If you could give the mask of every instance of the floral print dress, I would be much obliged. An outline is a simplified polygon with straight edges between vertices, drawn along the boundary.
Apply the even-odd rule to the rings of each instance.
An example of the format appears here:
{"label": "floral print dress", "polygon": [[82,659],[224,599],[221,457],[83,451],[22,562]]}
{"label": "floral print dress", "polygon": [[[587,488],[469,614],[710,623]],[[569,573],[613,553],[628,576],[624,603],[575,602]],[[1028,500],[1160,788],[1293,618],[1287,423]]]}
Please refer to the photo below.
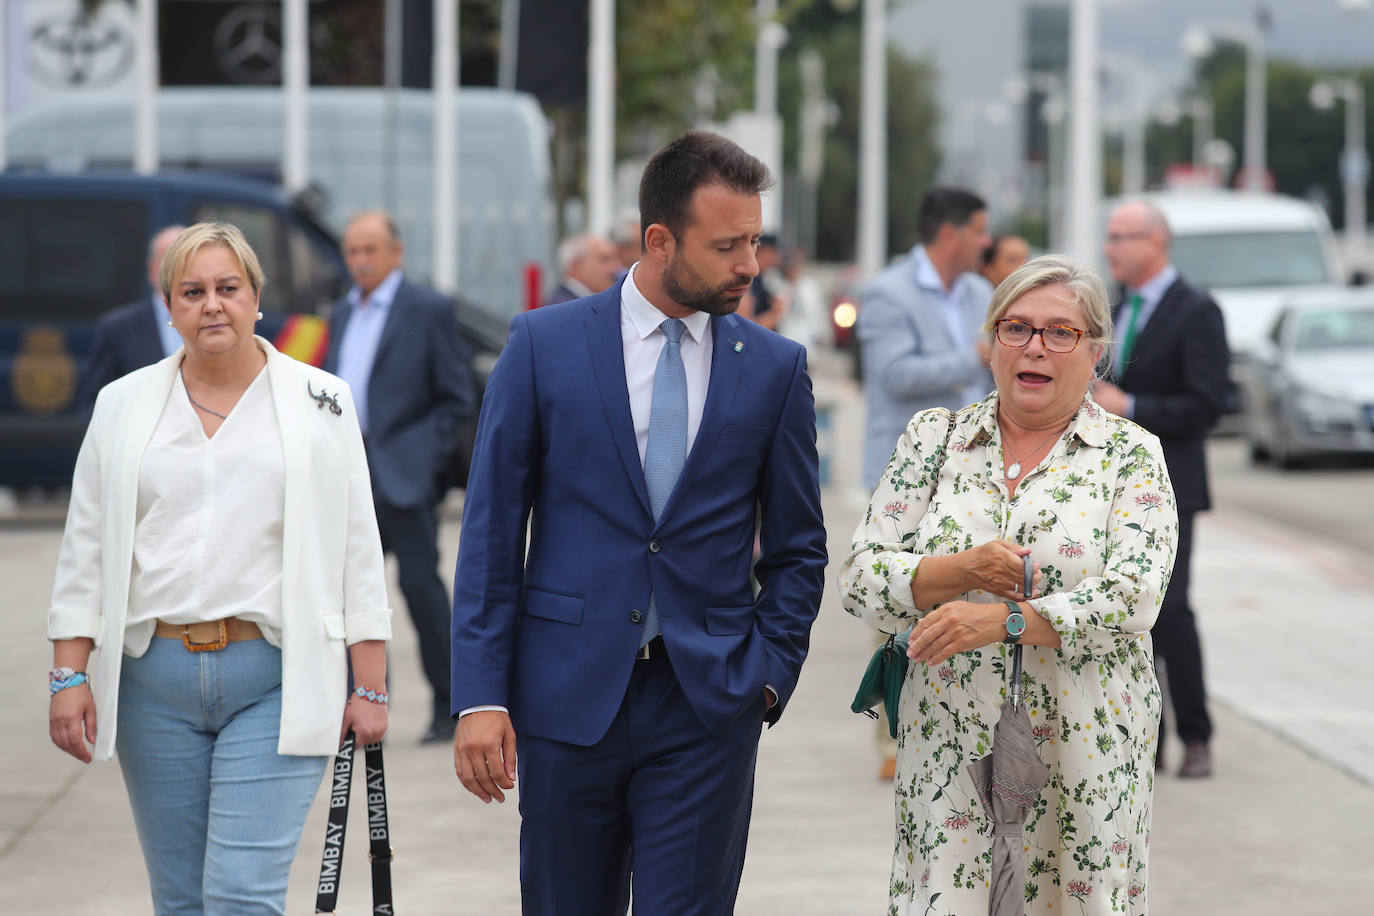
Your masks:
{"label": "floral print dress", "polygon": [[[1026,820],[1027,913],[1144,914],[1154,757],[1161,706],[1150,635],[1173,564],[1178,529],[1174,498],[1157,437],[1087,400],[1043,461],[1007,496],[995,393],[954,415],[940,409],[918,413],[911,421],[879,483],[840,574],[844,608],[883,632],[903,632],[928,609],[916,609],[909,583],[923,555],[950,555],[998,538],[1030,547],[1043,575],[1033,607],[1052,623],[1062,639],[1062,648],[1024,646],[1023,692],[1039,752],[1053,774]],[[1004,693],[1010,648],[999,643],[955,656],[938,667],[910,664],[901,700],[895,787],[896,835],[888,912],[894,916],[959,916],[988,911],[991,829],[965,766],[988,752]],[[999,602],[1001,597],[975,590],[961,597],[973,602]]]}

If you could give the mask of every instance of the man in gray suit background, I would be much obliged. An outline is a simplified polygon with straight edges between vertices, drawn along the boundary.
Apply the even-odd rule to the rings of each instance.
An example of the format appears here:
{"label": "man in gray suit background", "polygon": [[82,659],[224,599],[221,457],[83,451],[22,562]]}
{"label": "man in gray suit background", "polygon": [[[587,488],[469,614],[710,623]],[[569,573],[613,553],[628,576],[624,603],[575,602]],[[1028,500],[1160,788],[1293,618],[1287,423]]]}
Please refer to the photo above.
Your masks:
{"label": "man in gray suit background", "polygon": [[982,398],[992,389],[987,349],[980,332],[993,288],[975,272],[990,241],[986,205],[977,195],[961,189],[937,187],[927,192],[921,204],[918,226],[924,243],[876,275],[863,292],[857,331],[861,349],[867,412],[863,483],[870,490],[876,485],[903,431],[915,412],[940,405],[955,410]]}

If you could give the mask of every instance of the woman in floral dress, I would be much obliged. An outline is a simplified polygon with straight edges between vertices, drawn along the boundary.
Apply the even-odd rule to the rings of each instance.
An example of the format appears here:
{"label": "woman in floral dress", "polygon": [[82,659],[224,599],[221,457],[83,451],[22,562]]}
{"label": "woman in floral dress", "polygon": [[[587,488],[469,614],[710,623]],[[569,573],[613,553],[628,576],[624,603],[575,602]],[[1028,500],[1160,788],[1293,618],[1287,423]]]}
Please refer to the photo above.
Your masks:
{"label": "woman in floral dress", "polygon": [[[952,416],[941,408],[914,416],[883,474],[840,575],[845,608],[881,631],[897,634],[916,622],[907,649],[912,660],[902,696],[895,803],[897,819],[889,914],[967,916],[988,910],[991,828],[965,766],[988,752],[1006,686],[1012,601],[1025,620],[1023,692],[1040,756],[1053,772],[1026,821],[1028,913],[1144,914],[1154,757],[1161,706],[1149,634],[1173,565],[1177,525],[1174,499],[1158,439],[1135,424],[1101,410],[1089,397],[1095,366],[1111,340],[1111,323],[1105,288],[1097,277],[1068,259],[1051,256],[1028,262],[999,286],[986,321],[996,391]],[[1034,597],[1020,594],[1025,554],[1036,566]]]}

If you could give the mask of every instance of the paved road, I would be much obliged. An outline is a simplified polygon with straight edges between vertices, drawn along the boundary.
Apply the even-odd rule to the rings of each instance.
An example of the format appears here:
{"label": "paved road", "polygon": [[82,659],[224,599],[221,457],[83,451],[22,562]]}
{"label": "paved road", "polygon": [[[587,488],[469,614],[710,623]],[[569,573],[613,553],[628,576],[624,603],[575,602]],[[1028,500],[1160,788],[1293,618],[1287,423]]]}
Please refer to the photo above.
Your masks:
{"label": "paved road", "polygon": [[[1227,509],[1205,516],[1199,525],[1196,585],[1215,701],[1217,778],[1191,783],[1164,776],[1156,784],[1150,895],[1154,913],[1215,916],[1343,916],[1371,911],[1363,881],[1374,845],[1374,759],[1368,668],[1353,651],[1374,598],[1374,581],[1352,557],[1267,520]],[[762,740],[752,840],[737,912],[751,916],[872,916],[884,912],[892,826],[891,790],[873,779],[872,725],[846,708],[871,645],[866,629],[841,611],[831,588],[813,634],[813,650],[787,717]],[[146,883],[117,764],[84,767],[58,753],[47,741],[43,672],[50,664],[42,620],[60,533],[53,526],[0,530],[0,580],[6,583],[7,638],[0,646],[0,732],[0,912],[28,914],[61,908],[96,916],[148,913]],[[409,626],[400,612],[392,655],[394,716],[387,748],[398,907],[411,916],[501,916],[518,913],[516,858],[518,819],[512,805],[485,807],[460,792],[446,749],[414,745],[426,722],[426,697]],[[833,559],[842,557],[864,501],[854,482],[861,414],[854,389],[845,382],[821,378],[816,389],[832,420],[822,433],[832,477],[824,495]],[[312,813],[293,874],[289,913],[309,913],[324,824],[323,794]],[[344,914],[367,913],[363,815],[355,808],[344,875]],[[452,521],[443,528],[444,564],[451,568],[459,531]]]}

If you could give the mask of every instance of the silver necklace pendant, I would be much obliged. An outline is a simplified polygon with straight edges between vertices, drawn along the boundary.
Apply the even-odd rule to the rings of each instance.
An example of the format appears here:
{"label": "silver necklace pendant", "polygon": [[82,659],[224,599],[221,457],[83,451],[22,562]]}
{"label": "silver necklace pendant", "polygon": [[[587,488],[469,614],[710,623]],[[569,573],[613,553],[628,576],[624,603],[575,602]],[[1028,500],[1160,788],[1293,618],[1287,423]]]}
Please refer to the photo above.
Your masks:
{"label": "silver necklace pendant", "polygon": [[1015,462],[1006,469],[1006,478],[1013,481],[1021,475],[1021,466],[1019,462]]}

